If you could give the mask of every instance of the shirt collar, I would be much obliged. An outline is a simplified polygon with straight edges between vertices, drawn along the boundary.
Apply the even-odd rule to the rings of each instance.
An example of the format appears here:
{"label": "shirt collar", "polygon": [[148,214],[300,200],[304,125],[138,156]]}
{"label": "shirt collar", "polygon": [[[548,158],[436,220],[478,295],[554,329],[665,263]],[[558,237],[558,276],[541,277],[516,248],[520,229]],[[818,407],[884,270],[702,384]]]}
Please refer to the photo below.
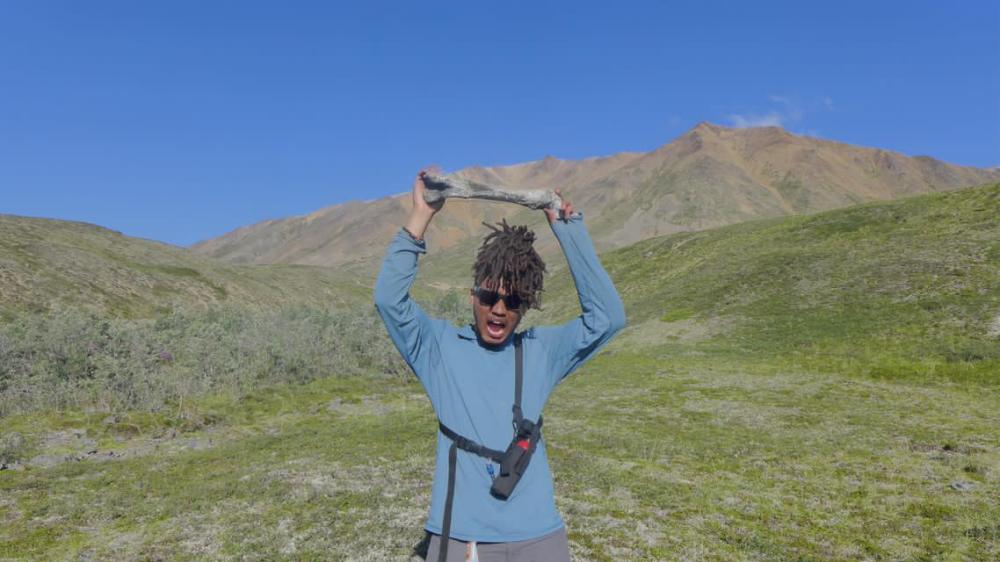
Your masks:
{"label": "shirt collar", "polygon": [[[457,331],[457,337],[464,339],[478,342],[478,338],[475,332],[472,324],[467,324]],[[530,328],[521,333],[523,338],[534,338],[534,328]],[[504,349],[513,344],[513,336],[500,348],[494,350],[496,351]],[[490,346],[482,346],[488,349],[492,349]]]}

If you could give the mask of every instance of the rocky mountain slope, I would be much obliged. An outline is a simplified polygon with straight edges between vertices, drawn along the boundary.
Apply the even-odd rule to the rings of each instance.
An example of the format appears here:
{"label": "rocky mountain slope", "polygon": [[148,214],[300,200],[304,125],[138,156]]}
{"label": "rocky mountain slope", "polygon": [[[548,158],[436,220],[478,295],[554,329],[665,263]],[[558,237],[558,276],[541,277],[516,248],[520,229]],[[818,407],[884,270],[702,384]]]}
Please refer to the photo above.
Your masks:
{"label": "rocky mountain slope", "polygon": [[[890,151],[795,135],[776,127],[733,129],[702,123],[675,140],[649,153],[627,153],[575,161],[552,158],[511,166],[466,168],[462,174],[516,188],[560,188],[585,213],[598,249],[612,249],[658,235],[705,229],[760,218],[811,213],[860,203],[954,189],[1000,180],[1000,171],[957,166],[924,156],[910,157]],[[268,221],[249,226],[192,246],[196,252],[236,263],[285,263],[340,266],[370,272],[376,265],[388,240],[402,223],[409,205],[407,193],[367,202],[355,201],[322,209],[308,215]],[[542,216],[512,206],[451,200],[426,235],[432,248],[469,255],[484,231],[481,223],[505,217],[543,227]],[[542,242],[543,255],[554,252],[552,239]]]}

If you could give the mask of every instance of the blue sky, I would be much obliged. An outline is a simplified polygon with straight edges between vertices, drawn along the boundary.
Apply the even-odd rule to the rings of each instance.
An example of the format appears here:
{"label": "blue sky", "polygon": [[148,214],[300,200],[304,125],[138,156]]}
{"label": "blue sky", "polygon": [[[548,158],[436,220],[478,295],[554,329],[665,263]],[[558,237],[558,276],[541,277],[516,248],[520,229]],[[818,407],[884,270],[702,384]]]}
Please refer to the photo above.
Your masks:
{"label": "blue sky", "polygon": [[656,148],[703,120],[723,125],[780,124],[790,131],[974,166],[1000,166],[1000,2],[594,2],[433,2],[65,1],[0,1],[0,212],[94,222],[132,235],[186,245],[256,221],[303,213],[351,199],[371,199],[408,190],[414,172],[432,162],[449,169],[530,161],[549,155],[571,159]]}

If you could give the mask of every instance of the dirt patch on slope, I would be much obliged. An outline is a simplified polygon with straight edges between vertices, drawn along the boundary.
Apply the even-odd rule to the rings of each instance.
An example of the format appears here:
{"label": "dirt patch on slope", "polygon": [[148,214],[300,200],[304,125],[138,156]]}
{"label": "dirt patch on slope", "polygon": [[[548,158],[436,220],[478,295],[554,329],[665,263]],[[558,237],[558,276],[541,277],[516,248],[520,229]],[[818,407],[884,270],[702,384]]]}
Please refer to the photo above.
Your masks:
{"label": "dirt patch on slope", "polygon": [[687,344],[696,343],[712,339],[727,332],[733,324],[733,320],[719,317],[713,317],[707,319],[691,318],[670,322],[665,322],[659,319],[654,318],[637,325],[628,327],[618,338],[620,346],[642,348],[671,343],[680,343]]}

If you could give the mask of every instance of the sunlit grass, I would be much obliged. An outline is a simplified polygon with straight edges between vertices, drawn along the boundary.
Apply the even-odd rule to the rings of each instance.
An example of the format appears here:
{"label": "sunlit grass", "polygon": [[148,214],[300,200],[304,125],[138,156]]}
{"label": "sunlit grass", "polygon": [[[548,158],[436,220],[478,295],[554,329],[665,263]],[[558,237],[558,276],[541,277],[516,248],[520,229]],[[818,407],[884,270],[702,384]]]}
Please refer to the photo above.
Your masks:
{"label": "sunlit grass", "polygon": [[[626,302],[630,324],[603,354],[559,385],[546,408],[546,438],[558,499],[576,560],[976,560],[1000,559],[1000,333],[994,333],[1000,313],[1000,185],[646,241],[603,258]],[[324,372],[295,380],[277,365],[268,386],[237,393],[191,393],[183,403],[117,412],[72,409],[26,413],[0,418],[0,453],[18,457],[20,469],[0,471],[0,560],[65,560],[406,560],[421,540],[429,500],[436,423],[421,386],[410,377],[386,376],[378,359],[383,350],[367,349],[368,363],[351,360],[351,377],[329,364]],[[549,323],[575,314],[569,278],[556,276],[549,285],[546,312],[529,314],[530,322]],[[461,316],[462,299],[454,296],[437,304],[445,314]],[[30,461],[48,456],[49,469]]]}

